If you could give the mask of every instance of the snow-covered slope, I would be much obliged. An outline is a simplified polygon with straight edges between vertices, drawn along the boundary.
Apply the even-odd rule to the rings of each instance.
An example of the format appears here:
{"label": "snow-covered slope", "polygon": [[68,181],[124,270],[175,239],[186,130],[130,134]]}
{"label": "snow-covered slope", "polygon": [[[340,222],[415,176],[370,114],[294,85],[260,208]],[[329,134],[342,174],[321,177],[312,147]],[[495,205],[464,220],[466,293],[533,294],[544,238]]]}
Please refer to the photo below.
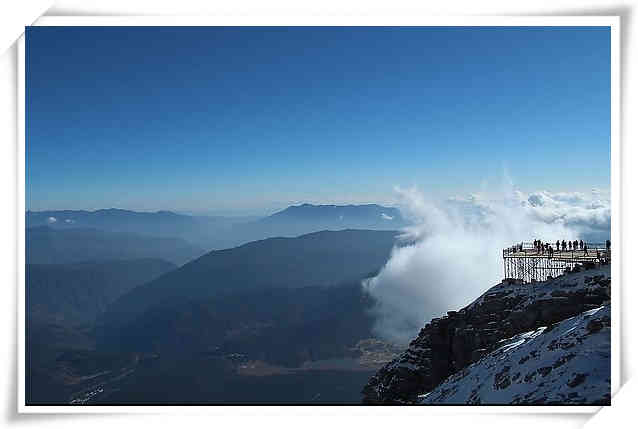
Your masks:
{"label": "snow-covered slope", "polygon": [[[611,293],[610,265],[596,266],[592,264],[550,280],[528,284],[512,279],[506,279],[488,290],[471,304],[457,311],[449,311],[445,316],[431,320],[401,355],[381,368],[369,381],[362,391],[364,403],[420,403],[419,395],[433,390],[448,377],[463,370],[501,347],[501,341],[512,338],[525,339],[517,336],[523,334],[532,337],[531,331],[540,336],[539,328],[547,327],[609,304]],[[512,377],[517,371],[514,366],[509,365]],[[592,361],[592,365],[598,365],[599,361]],[[511,396],[508,403],[515,399]]]}
{"label": "snow-covered slope", "polygon": [[599,308],[587,311],[556,324],[530,331],[499,342],[500,347],[469,366],[451,376],[429,393],[419,396],[422,404],[610,404],[610,306],[606,305]]}

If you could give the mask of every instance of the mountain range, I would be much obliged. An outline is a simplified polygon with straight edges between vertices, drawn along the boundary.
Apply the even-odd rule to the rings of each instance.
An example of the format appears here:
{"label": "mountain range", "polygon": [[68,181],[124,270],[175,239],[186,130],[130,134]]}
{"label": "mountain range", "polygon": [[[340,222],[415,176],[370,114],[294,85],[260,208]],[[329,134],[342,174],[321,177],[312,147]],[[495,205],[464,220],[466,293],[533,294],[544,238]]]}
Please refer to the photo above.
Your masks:
{"label": "mountain range", "polygon": [[[315,232],[292,238],[274,237],[223,250],[213,250],[179,267],[154,260],[126,260],[61,264],[28,264],[27,285],[28,296],[27,399],[32,403],[135,403],[151,400],[157,403],[187,403],[272,402],[359,402],[359,388],[378,366],[396,353],[392,346],[373,340],[372,299],[361,289],[361,280],[379,271],[396,245],[397,231],[346,230]],[[53,233],[72,233],[74,229],[54,229]],[[82,248],[85,244],[79,239],[70,248]]]}
{"label": "mountain range", "polygon": [[304,204],[296,206],[292,206],[264,217],[244,217],[196,216],[176,213],[168,211],[140,212],[118,209],[104,209],[92,211],[78,210],[26,211],[26,228],[41,227],[45,226],[57,230],[80,229],[95,229],[106,232],[130,233],[158,238],[171,238],[184,240],[194,247],[209,250],[230,248],[252,241],[278,236],[292,237],[323,230],[363,229],[384,230],[398,230],[407,224],[398,209],[374,204],[362,205],[319,205]]}
{"label": "mountain range", "polygon": [[[55,225],[59,219],[39,225],[36,217],[27,232],[26,301],[27,306],[26,379],[27,402],[31,404],[112,404],[353,403],[387,404],[608,404],[610,399],[610,265],[588,263],[558,277],[529,285],[515,279],[504,279],[467,306],[429,321],[404,351],[374,336],[374,299],[362,287],[362,281],[378,273],[396,247],[403,246],[398,226],[406,224],[398,211],[382,206],[314,206],[307,204],[291,207],[264,218],[226,224],[226,231],[242,244],[205,252],[181,237],[161,235],[179,231],[178,225],[195,225],[195,218],[166,212],[139,215],[118,212],[83,213],[85,225]],[[324,227],[329,228],[289,237],[295,231]],[[351,224],[368,226],[372,229],[338,229]],[[249,237],[273,234],[267,238],[243,241]]]}
{"label": "mountain range", "polygon": [[[154,325],[167,322],[168,317],[180,318],[180,314],[187,313],[192,319],[196,314],[204,318],[197,326],[209,326],[205,331],[193,329],[188,336],[200,346],[200,335],[209,336],[219,328],[224,332],[235,328],[232,324],[289,324],[298,319],[307,322],[304,317],[294,316],[299,311],[310,318],[312,307],[320,306],[318,314],[344,317],[334,312],[339,305],[352,300],[364,299],[360,291],[360,280],[372,275],[380,269],[388,258],[396,240],[397,233],[392,231],[345,230],[316,232],[295,238],[272,238],[246,244],[235,248],[211,252],[185,265],[133,290],[117,299],[105,313],[100,327],[101,339],[111,348],[152,347],[160,337],[171,342],[177,335],[170,327]],[[294,312],[282,311],[279,320],[277,308],[300,307]]]}

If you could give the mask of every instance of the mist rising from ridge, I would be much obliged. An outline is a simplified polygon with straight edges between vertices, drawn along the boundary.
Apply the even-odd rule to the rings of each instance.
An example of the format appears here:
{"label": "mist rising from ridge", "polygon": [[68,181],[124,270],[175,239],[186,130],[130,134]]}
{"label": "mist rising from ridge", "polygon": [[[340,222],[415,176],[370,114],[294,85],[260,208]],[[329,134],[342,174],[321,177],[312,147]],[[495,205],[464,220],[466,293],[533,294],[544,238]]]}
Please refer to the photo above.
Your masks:
{"label": "mist rising from ridge", "polygon": [[506,187],[501,196],[488,200],[476,195],[465,198],[451,198],[444,202],[433,202],[417,189],[396,189],[402,202],[401,209],[405,217],[412,219],[415,225],[405,230],[404,237],[414,244],[395,248],[389,260],[377,276],[363,282],[363,287],[378,301],[373,310],[376,319],[375,330],[378,335],[393,342],[406,343],[416,335],[427,320],[444,315],[448,310],[457,310],[471,302],[503,278],[501,249],[519,242],[536,239],[551,242],[561,239],[591,238],[600,239],[609,235],[610,219],[610,204],[598,190],[592,190],[591,197],[581,193],[552,193],[546,191],[528,194]]}

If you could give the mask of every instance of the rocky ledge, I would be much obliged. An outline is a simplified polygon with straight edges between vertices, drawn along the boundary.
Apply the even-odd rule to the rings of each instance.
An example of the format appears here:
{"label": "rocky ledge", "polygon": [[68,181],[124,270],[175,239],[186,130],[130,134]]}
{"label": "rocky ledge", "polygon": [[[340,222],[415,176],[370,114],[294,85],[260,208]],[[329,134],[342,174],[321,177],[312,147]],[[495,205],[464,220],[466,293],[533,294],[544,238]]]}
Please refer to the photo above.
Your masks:
{"label": "rocky ledge", "polygon": [[[507,279],[491,288],[474,302],[459,311],[450,311],[446,316],[434,319],[424,327],[401,355],[381,368],[369,381],[362,391],[364,404],[392,404],[429,403],[434,399],[424,399],[423,394],[435,391],[440,384],[449,377],[467,370],[469,366],[503,347],[505,340],[513,340],[518,335],[530,335],[542,328],[546,330],[557,323],[609,304],[610,296],[610,269],[608,265],[597,267],[590,265],[550,280],[523,285],[519,280]],[[497,403],[533,402],[510,395],[498,396]],[[464,397],[463,403],[474,403],[482,398],[477,395]],[[452,396],[436,394],[430,398],[451,398]],[[514,374],[519,371],[511,367],[506,372]],[[452,402],[462,397],[454,396]],[[603,403],[606,398],[599,398]],[[541,400],[535,396],[534,400]],[[489,403],[484,399],[482,403]]]}

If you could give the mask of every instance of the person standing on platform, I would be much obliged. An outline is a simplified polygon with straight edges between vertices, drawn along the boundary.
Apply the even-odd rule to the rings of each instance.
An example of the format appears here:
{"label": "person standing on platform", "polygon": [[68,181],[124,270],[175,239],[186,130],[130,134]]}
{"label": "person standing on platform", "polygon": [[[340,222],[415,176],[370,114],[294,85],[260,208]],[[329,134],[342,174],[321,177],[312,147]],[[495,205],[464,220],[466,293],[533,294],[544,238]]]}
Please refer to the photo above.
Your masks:
{"label": "person standing on platform", "polygon": [[559,251],[560,251],[560,242],[558,239],[556,242],[556,250]]}
{"label": "person standing on platform", "polygon": [[583,249],[583,245],[584,245],[582,238],[579,243],[580,247],[580,249]]}
{"label": "person standing on platform", "polygon": [[570,241],[568,243],[569,249],[571,252],[572,248],[572,242]]}
{"label": "person standing on platform", "polygon": [[588,249],[586,243],[584,246],[584,256],[588,256]]}
{"label": "person standing on platform", "polygon": [[562,243],[562,250],[565,251],[566,251],[567,247],[566,241],[563,238]]}

